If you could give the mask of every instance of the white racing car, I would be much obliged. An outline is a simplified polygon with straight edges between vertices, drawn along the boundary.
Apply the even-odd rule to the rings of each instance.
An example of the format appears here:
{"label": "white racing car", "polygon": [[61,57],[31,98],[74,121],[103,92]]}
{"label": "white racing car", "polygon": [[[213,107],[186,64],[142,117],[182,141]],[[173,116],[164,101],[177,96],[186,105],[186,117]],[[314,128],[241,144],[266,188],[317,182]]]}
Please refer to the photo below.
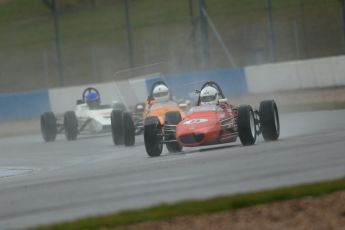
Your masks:
{"label": "white racing car", "polygon": [[69,140],[75,140],[79,134],[95,134],[107,132],[111,132],[111,113],[114,109],[118,111],[125,111],[126,109],[124,104],[118,102],[114,102],[110,105],[102,105],[100,102],[100,95],[97,89],[91,87],[85,89],[82,95],[82,99],[77,101],[75,111],[67,111],[61,116],[55,116],[53,112],[46,112],[42,114],[40,120],[42,136],[45,142],[50,142],[55,141],[57,133],[65,133],[66,139]]}

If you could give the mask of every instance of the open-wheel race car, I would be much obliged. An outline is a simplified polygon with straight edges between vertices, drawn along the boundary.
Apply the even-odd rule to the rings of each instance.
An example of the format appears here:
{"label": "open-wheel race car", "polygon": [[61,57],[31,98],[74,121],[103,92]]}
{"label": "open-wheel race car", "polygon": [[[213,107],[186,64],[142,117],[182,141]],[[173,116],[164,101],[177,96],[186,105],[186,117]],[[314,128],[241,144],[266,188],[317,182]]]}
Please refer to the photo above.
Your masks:
{"label": "open-wheel race car", "polygon": [[169,152],[170,151],[168,146],[173,145],[175,149],[181,151],[183,147],[190,147],[210,145],[235,142],[239,138],[243,146],[255,144],[257,136],[261,134],[266,141],[273,141],[278,139],[280,132],[279,116],[276,104],[273,100],[265,100],[260,103],[259,110],[255,110],[249,105],[235,106],[229,103],[218,84],[211,81],[205,83],[198,92],[199,96],[196,106],[192,108],[183,120],[179,111],[171,111],[166,114],[166,123],[162,124],[154,117],[150,117],[146,118],[144,126],[144,137],[146,150],[149,156],[159,156],[162,152],[163,144],[167,145]]}
{"label": "open-wheel race car", "polygon": [[186,104],[182,103],[178,103],[174,101],[171,93],[167,85],[164,81],[156,81],[152,86],[143,112],[142,121],[137,123],[138,125],[137,129],[142,129],[142,133],[144,129],[144,121],[146,117],[150,117],[154,116],[158,118],[162,124],[165,122],[165,114],[170,111],[176,111],[180,112],[181,116],[184,117],[185,113]]}
{"label": "open-wheel race car", "polygon": [[122,111],[126,109],[122,103],[115,101],[110,105],[103,105],[101,104],[99,91],[95,88],[89,87],[84,90],[82,94],[82,99],[77,100],[75,111],[66,111],[63,116],[57,116],[52,112],[46,112],[41,115],[40,121],[42,137],[47,142],[51,142],[55,140],[57,134],[64,133],[67,140],[75,140],[79,134],[97,134],[111,131],[111,125],[110,116],[113,109],[122,110]]}
{"label": "open-wheel race car", "polygon": [[[113,137],[113,141],[115,145],[125,144],[126,146],[130,146],[134,144],[135,140],[133,133],[137,135],[144,132],[144,123],[148,120],[155,119],[163,127],[169,127],[170,124],[175,124],[176,117],[171,117],[175,115],[169,115],[170,111],[174,111],[178,112],[179,116],[183,118],[186,115],[183,109],[185,105],[183,104],[179,104],[172,99],[172,96],[167,85],[162,81],[157,81],[152,85],[146,104],[137,104],[136,109],[132,114],[127,112],[113,111],[111,117],[112,131]],[[174,152],[181,151],[181,147],[175,143],[177,142],[172,142],[169,144],[167,144],[169,151]]]}

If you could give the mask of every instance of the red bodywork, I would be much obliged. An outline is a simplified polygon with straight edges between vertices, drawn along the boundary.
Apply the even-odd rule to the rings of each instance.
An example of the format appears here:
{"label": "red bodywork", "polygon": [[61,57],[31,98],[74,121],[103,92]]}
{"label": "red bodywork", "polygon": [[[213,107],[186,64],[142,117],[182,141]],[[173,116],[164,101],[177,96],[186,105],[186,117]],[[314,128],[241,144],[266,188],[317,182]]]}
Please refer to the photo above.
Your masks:
{"label": "red bodywork", "polygon": [[186,147],[190,147],[215,144],[232,142],[236,141],[237,135],[237,131],[236,118],[237,113],[229,104],[225,103],[225,104],[214,106],[215,109],[206,110],[207,108],[203,111],[202,107],[198,106],[194,112],[193,111],[184,118],[176,127],[176,139],[181,145]]}

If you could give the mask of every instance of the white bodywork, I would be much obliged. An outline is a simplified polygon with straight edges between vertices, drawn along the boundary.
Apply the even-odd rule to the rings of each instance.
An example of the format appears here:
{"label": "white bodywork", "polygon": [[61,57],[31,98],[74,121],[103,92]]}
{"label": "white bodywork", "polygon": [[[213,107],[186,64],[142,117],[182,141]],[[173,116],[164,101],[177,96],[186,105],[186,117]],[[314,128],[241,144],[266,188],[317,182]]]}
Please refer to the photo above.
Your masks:
{"label": "white bodywork", "polygon": [[108,108],[92,109],[89,108],[87,104],[81,104],[76,106],[75,113],[78,120],[78,126],[80,130],[81,128],[80,132],[92,133],[96,133],[110,131],[111,121],[111,113],[113,109],[112,110],[110,104]]}

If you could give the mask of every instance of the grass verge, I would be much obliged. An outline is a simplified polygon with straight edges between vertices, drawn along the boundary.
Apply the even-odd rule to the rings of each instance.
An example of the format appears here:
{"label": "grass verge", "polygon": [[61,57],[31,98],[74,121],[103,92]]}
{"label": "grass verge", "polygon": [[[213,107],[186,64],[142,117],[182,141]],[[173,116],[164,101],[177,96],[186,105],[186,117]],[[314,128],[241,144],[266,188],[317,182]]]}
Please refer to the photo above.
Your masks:
{"label": "grass verge", "polygon": [[[62,44],[64,48],[69,47],[77,47],[81,45],[88,46],[91,44],[110,43],[121,43],[125,42],[126,35],[123,29],[124,23],[124,7],[121,1],[107,1],[113,4],[104,4],[98,3],[96,8],[85,7],[90,4],[79,1],[74,10],[60,9],[60,31]],[[39,49],[51,49],[53,37],[52,19],[51,14],[47,7],[41,1],[23,0],[11,0],[0,4],[0,48],[3,52],[5,50],[10,53],[30,49],[34,50]],[[136,30],[141,29],[145,30],[149,27],[160,27],[164,28],[172,24],[190,24],[189,5],[187,1],[181,0],[170,1],[148,0],[141,1],[130,1],[130,13],[131,23],[133,28],[134,38],[140,38],[144,32]],[[235,20],[234,16],[239,19],[241,18],[251,24],[266,17],[266,5],[265,1],[242,0],[207,0],[207,7],[212,18],[223,16],[221,19],[226,25],[230,22]],[[301,0],[275,0],[273,4],[274,14],[275,17],[284,17],[283,21],[288,21],[290,17],[300,17]],[[303,7],[308,8],[303,14],[309,15],[324,13],[329,13],[325,9],[330,9],[331,15],[335,15],[340,4],[335,0],[330,1],[320,0],[303,0]],[[325,14],[322,18],[326,25],[332,25],[336,22]],[[198,16],[198,8],[197,1],[194,0],[194,15]],[[247,17],[253,13],[254,17]],[[312,22],[315,20],[307,18]]]}
{"label": "grass verge", "polygon": [[180,216],[201,214],[218,212],[228,210],[234,210],[255,205],[275,202],[306,197],[316,197],[331,193],[345,189],[345,178],[335,180],[308,184],[298,185],[269,190],[262,191],[243,194],[224,196],[200,200],[192,200],[179,202],[171,204],[162,204],[147,208],[125,211],[108,215],[81,219],[69,222],[33,228],[33,230],[56,229],[54,230],[65,229],[87,229],[89,230],[107,228],[111,228],[139,223],[149,221],[165,220]]}

